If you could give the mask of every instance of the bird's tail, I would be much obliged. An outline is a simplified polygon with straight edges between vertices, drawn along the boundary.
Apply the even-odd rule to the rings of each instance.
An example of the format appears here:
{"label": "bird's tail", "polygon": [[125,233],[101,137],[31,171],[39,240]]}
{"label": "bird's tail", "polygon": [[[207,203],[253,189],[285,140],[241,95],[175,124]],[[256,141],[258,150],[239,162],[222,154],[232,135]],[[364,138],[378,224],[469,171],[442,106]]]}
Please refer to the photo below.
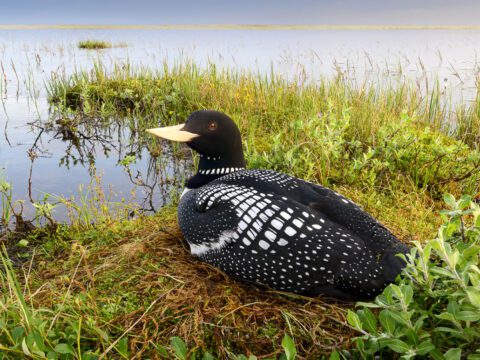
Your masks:
{"label": "bird's tail", "polygon": [[381,266],[382,264],[384,278],[386,283],[390,283],[394,282],[396,278],[401,272],[405,268],[406,264],[402,258],[397,255],[400,254],[408,254],[409,252],[408,247],[402,244],[401,246],[395,246],[385,251],[380,261]]}

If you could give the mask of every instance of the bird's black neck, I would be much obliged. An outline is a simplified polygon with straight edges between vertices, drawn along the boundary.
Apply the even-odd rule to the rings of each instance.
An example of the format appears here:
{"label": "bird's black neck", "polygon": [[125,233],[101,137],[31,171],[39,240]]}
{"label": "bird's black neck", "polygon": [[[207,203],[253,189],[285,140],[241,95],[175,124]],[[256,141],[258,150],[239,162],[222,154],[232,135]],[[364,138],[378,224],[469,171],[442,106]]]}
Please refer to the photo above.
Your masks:
{"label": "bird's black neck", "polygon": [[213,157],[202,155],[201,154],[197,173],[187,181],[186,188],[193,189],[202,186],[222,176],[245,168],[245,160],[241,151],[240,155],[220,157]]}

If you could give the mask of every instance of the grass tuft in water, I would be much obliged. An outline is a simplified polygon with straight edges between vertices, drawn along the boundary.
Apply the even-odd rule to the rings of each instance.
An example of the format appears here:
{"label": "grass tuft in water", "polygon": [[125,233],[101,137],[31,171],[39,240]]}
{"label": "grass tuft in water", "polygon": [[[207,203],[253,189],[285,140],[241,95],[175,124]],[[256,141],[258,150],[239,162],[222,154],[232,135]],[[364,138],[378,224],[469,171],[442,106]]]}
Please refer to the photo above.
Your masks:
{"label": "grass tuft in water", "polygon": [[111,42],[96,40],[84,40],[78,42],[78,48],[83,49],[102,49],[111,48],[112,46]]}

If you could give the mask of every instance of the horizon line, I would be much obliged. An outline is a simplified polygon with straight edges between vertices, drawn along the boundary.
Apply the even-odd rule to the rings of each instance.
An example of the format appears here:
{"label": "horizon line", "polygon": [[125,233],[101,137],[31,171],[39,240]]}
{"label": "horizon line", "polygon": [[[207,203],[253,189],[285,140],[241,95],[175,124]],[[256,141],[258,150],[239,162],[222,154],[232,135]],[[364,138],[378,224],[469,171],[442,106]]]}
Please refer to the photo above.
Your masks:
{"label": "horizon line", "polygon": [[480,30],[480,25],[394,25],[390,24],[380,25],[352,25],[342,24],[338,25],[320,24],[228,24],[147,24],[145,25],[111,24],[12,24],[0,24],[0,30],[31,30],[54,29],[104,29],[119,30],[123,29],[154,30],[248,30]]}

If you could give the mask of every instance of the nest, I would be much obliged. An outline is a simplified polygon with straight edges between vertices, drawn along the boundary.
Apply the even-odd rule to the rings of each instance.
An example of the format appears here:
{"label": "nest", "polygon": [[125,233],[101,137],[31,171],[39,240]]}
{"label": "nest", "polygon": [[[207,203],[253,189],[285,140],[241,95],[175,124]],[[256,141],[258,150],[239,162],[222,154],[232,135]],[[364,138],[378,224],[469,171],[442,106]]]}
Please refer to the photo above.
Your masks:
{"label": "nest", "polygon": [[356,334],[348,325],[345,319],[347,308],[354,304],[329,299],[304,297],[263,288],[235,281],[214,267],[199,261],[191,255],[176,224],[159,226],[159,217],[142,219],[142,224],[112,245],[90,247],[82,245],[75,245],[62,266],[53,268],[46,263],[37,272],[45,288],[36,292],[35,300],[41,307],[50,307],[58,303],[67,288],[72,295],[90,292],[95,305],[87,302],[78,305],[78,312],[107,301],[115,296],[123,296],[127,300],[131,293],[142,300],[135,309],[118,313],[105,325],[111,332],[116,328],[118,333],[127,337],[130,350],[139,358],[145,356],[160,358],[154,344],[168,345],[172,336],[180,336],[191,350],[208,351],[222,359],[234,354],[253,354],[260,358],[271,357],[283,352],[280,344],[285,332],[294,337],[299,358],[312,359],[328,354],[334,349],[348,348],[351,337]]}

